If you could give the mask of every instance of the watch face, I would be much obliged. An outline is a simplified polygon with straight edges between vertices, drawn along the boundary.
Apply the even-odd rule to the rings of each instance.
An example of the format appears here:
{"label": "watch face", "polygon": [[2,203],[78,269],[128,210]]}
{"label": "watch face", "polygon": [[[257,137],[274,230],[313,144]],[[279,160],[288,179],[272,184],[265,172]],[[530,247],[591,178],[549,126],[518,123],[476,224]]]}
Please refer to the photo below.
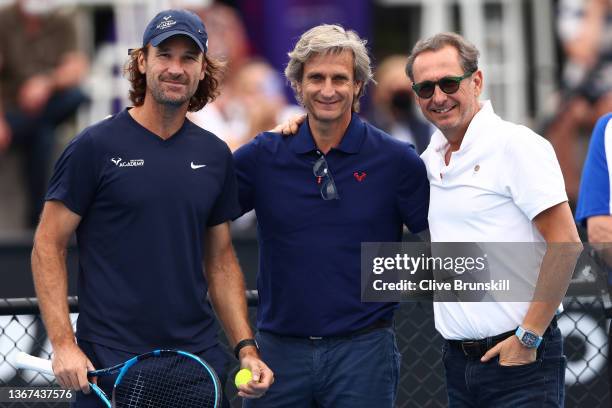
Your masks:
{"label": "watch face", "polygon": [[525,345],[526,346],[532,348],[536,346],[538,339],[534,334],[527,332],[526,331],[523,335],[522,341]]}

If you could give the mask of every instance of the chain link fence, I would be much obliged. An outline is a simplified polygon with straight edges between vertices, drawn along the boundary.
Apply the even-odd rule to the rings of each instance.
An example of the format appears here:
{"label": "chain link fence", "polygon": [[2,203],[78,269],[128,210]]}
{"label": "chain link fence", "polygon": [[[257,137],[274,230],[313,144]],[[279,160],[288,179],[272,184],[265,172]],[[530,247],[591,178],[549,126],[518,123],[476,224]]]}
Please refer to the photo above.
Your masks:
{"label": "chain link fence", "polygon": [[[609,407],[607,360],[608,344],[607,327],[608,321],[604,312],[604,298],[600,295],[566,297],[564,302],[565,310],[558,321],[565,338],[565,351],[568,358],[566,373],[566,407]],[[430,407],[443,407],[447,405],[441,356],[442,338],[435,332],[431,303],[403,303],[396,315],[396,324],[398,344],[403,356],[397,407],[413,408]],[[54,385],[53,378],[34,372],[17,369],[11,364],[17,352],[21,350],[45,358],[51,358],[51,348],[41,321],[31,301],[29,308],[26,300],[14,301],[0,298],[0,387],[24,387],[28,386],[45,387]],[[233,407],[240,407],[240,401],[232,382],[228,380],[225,393],[230,396]],[[251,322],[255,321],[256,298],[252,297],[249,301]],[[35,407],[67,407],[68,403],[37,403]],[[20,403],[0,403],[0,407],[27,407],[32,405]],[[77,311],[76,298],[71,300],[71,311]],[[78,314],[72,312],[71,317],[74,323]],[[231,379],[237,368],[229,374]]]}

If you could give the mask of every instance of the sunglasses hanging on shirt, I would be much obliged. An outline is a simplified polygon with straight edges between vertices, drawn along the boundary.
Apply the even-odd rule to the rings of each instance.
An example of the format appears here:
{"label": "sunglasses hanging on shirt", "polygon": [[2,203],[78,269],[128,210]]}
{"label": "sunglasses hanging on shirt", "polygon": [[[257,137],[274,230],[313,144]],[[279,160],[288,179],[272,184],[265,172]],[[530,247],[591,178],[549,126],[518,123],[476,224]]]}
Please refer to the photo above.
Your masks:
{"label": "sunglasses hanging on shirt", "polygon": [[313,174],[317,179],[317,183],[321,186],[320,191],[321,195],[324,200],[336,200],[340,199],[337,189],[324,156],[323,155],[314,163],[313,168]]}

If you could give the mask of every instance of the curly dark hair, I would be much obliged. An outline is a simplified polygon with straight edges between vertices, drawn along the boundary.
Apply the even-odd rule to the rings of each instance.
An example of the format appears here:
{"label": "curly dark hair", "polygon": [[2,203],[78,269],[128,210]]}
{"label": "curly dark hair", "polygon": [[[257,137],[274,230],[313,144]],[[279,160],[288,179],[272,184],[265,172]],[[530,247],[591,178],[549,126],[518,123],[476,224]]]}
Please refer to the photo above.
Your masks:
{"label": "curly dark hair", "polygon": [[[203,108],[206,104],[213,101],[219,95],[219,86],[221,82],[224,71],[224,66],[223,62],[212,58],[204,54],[204,59],[206,63],[205,75],[204,79],[199,82],[196,92],[189,101],[188,111],[193,112],[198,111]],[[124,68],[124,72],[131,84],[131,88],[129,92],[129,98],[134,106],[139,106],[143,105],[145,97],[147,84],[146,75],[141,73],[138,68],[138,58],[141,53],[147,58],[148,51],[148,47],[144,47],[131,50],[129,59]]]}

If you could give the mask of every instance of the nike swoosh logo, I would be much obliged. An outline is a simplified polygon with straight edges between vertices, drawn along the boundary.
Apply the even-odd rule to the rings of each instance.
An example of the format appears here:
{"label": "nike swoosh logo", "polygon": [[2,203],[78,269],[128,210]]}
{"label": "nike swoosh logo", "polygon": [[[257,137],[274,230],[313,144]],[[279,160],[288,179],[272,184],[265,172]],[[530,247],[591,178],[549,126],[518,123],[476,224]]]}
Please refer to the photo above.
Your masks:
{"label": "nike swoosh logo", "polygon": [[201,165],[197,165],[192,162],[191,163],[191,168],[195,170],[196,169],[202,168],[207,166],[205,164]]}

